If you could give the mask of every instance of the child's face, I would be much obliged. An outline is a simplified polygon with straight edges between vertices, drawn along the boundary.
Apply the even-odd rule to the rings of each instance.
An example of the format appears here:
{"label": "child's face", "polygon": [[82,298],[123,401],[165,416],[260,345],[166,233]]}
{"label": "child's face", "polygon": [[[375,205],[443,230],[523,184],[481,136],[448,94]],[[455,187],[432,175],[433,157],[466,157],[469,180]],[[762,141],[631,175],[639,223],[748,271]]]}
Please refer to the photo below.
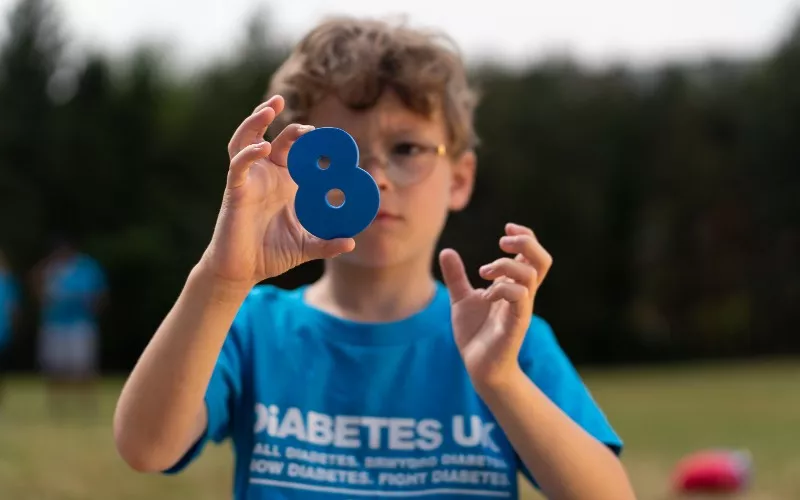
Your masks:
{"label": "child's face", "polygon": [[455,159],[444,149],[448,146],[446,127],[441,114],[437,113],[432,119],[427,119],[406,108],[394,92],[386,92],[372,109],[358,111],[351,110],[334,97],[327,97],[310,112],[309,123],[317,127],[338,127],[350,133],[358,145],[360,153],[360,166],[373,176],[381,192],[380,210],[377,217],[367,229],[356,237],[356,249],[340,257],[358,265],[373,267],[382,267],[400,264],[416,258],[431,258],[449,211],[462,209],[468,202],[474,181],[475,157],[471,151]]}

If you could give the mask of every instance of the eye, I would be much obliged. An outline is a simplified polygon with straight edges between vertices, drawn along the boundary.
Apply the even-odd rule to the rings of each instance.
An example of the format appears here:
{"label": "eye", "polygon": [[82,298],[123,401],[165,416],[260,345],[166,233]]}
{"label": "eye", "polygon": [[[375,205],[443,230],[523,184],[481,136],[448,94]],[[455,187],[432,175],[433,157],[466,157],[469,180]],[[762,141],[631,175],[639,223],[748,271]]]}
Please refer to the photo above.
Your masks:
{"label": "eye", "polygon": [[392,155],[401,156],[415,156],[420,154],[424,152],[424,147],[420,145],[410,142],[402,142],[397,144],[392,148],[391,153]]}

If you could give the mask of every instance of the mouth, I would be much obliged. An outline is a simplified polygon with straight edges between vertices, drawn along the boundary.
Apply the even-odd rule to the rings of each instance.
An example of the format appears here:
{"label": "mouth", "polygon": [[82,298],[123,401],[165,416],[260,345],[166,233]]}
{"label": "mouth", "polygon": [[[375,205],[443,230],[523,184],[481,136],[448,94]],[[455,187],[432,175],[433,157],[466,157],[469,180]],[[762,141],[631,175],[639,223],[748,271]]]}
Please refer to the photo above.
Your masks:
{"label": "mouth", "polygon": [[402,220],[402,217],[396,214],[383,210],[379,210],[374,220],[377,221],[385,221]]}

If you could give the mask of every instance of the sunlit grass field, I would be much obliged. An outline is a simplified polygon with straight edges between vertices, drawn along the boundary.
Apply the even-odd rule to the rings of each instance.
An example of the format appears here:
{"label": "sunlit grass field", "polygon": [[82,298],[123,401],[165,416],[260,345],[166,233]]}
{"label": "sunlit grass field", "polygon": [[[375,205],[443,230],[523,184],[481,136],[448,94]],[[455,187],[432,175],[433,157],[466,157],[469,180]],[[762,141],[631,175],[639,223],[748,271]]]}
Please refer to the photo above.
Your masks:
{"label": "sunlit grass field", "polygon": [[[594,372],[583,372],[585,380],[625,441],[624,460],[640,499],[662,500],[677,498],[669,492],[669,476],[676,461],[688,452],[707,447],[747,448],[754,455],[755,479],[748,493],[735,498],[742,500],[800,499],[800,362],[781,361],[734,365],[709,365]],[[93,421],[69,420],[55,422],[46,410],[43,388],[35,379],[7,380],[5,401],[0,409],[0,500],[217,499],[231,498],[231,459],[229,446],[212,447],[184,473],[176,477],[139,475],[126,468],[114,451],[110,421],[121,380],[104,381],[100,413]],[[524,499],[540,498],[527,487]]]}

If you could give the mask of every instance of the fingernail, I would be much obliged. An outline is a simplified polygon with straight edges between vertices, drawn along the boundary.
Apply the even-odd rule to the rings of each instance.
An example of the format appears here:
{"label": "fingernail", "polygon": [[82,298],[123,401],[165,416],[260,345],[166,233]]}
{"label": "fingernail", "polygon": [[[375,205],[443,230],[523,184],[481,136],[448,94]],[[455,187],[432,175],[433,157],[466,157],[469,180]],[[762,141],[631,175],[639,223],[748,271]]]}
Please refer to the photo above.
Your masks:
{"label": "fingernail", "polygon": [[485,265],[480,268],[480,272],[483,273],[490,273],[493,269],[492,265]]}

